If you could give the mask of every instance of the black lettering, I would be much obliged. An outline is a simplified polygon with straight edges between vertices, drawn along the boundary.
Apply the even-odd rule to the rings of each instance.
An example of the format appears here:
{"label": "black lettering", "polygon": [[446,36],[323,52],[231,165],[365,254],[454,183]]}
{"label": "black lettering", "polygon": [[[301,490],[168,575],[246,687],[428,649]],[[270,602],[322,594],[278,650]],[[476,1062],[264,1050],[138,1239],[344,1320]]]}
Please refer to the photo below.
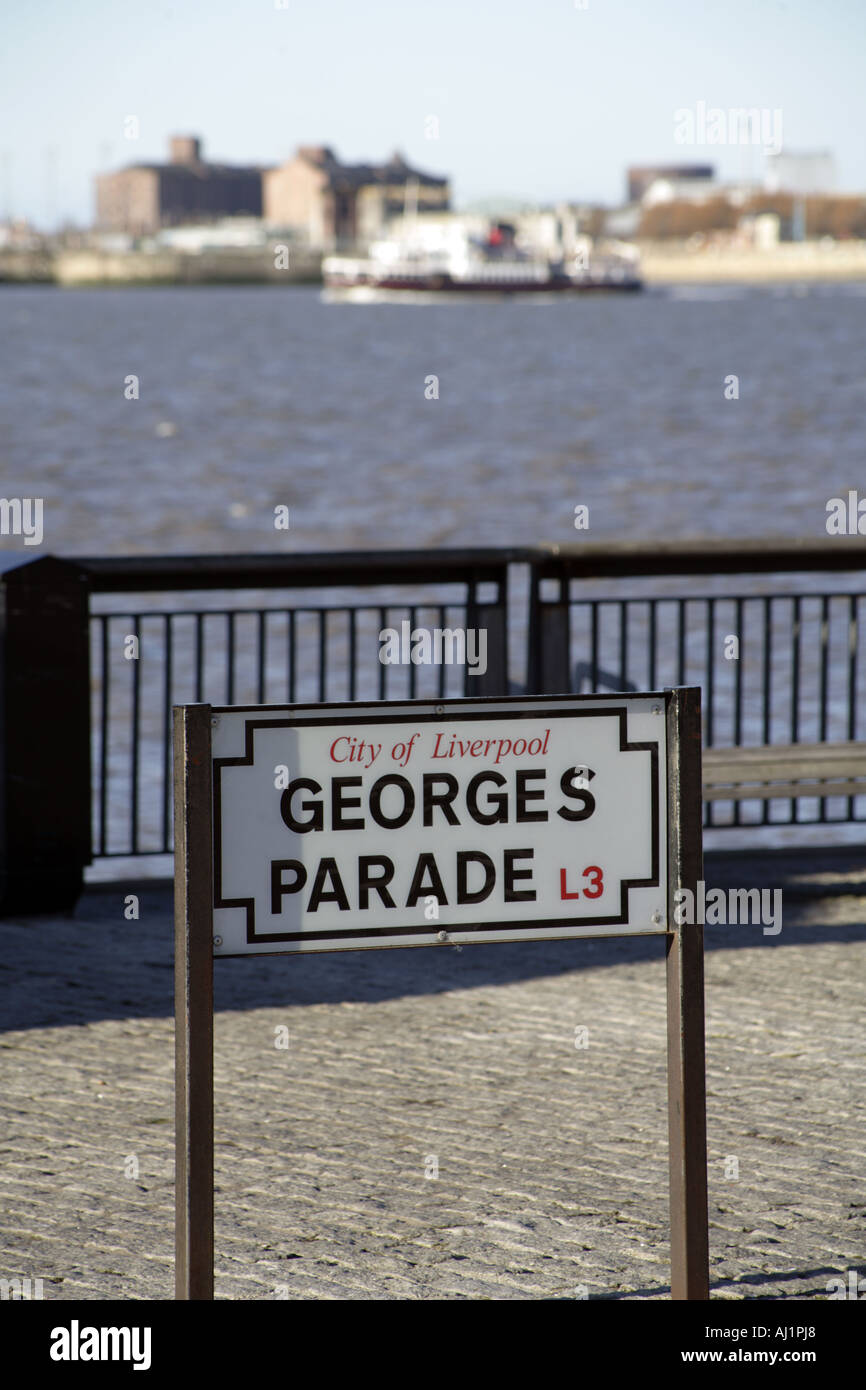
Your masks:
{"label": "black lettering", "polygon": [[508,814],[507,793],[491,794],[487,800],[497,808],[489,812],[482,812],[477,806],[477,791],[485,780],[502,787],[506,782],[505,776],[495,771],[485,771],[477,774],[471,779],[467,787],[466,798],[468,812],[478,824],[487,825],[506,822]]}
{"label": "black lettering", "polygon": [[[282,913],[282,899],[285,894],[298,892],[305,886],[307,874],[304,864],[297,860],[271,861],[271,911],[274,916]],[[294,883],[287,884],[282,881],[282,873],[288,869],[295,873]]]}
{"label": "black lettering", "polygon": [[293,780],[283,792],[280,801],[280,814],[286,826],[297,833],[304,833],[312,830],[319,831],[323,830],[324,816],[322,804],[319,802],[303,801],[301,811],[313,813],[307,821],[297,821],[292,810],[292,797],[296,791],[305,789],[321,795],[322,787],[311,778],[299,778]]}
{"label": "black lettering", "polygon": [[[308,907],[309,912],[315,912],[320,904],[324,902],[334,902],[338,903],[340,910],[349,910],[349,903],[334,857],[325,857],[320,860],[312,890]],[[332,890],[325,892],[324,887],[326,878],[330,878],[333,885]]]}
{"label": "black lettering", "polygon": [[[407,907],[415,906],[421,896],[436,896],[439,903],[447,905],[447,899],[444,888],[436,863],[434,855],[430,853],[423,853],[419,855],[406,903]],[[425,886],[422,881],[426,872],[430,877],[430,886]]]}
{"label": "black lettering", "polygon": [[361,803],[361,797],[354,797],[348,798],[343,795],[343,788],[350,786],[361,786],[363,779],[359,776],[349,776],[331,778],[332,800],[332,830],[363,829],[365,824],[363,817],[347,819],[343,814],[344,807],[359,807]]}
{"label": "black lettering", "polygon": [[514,887],[514,880],[532,878],[533,869],[516,869],[513,862],[519,858],[533,858],[535,852],[531,849],[508,849],[504,851],[504,901],[509,902],[532,901],[536,900],[536,892],[532,889],[521,890]]}
{"label": "black lettering", "polygon": [[544,821],[548,819],[547,811],[529,811],[525,809],[527,801],[543,799],[545,794],[543,788],[529,790],[526,786],[527,780],[531,778],[546,779],[546,769],[536,770],[517,770],[516,775],[516,813],[515,818],[516,822]]}
{"label": "black lettering", "polygon": [[[450,773],[425,773],[422,778],[423,790],[423,823],[427,828],[433,824],[433,807],[441,807],[447,821],[450,825],[459,825],[460,821],[451,804],[456,796],[459,788],[457,778]],[[445,792],[437,792],[432,789],[436,783],[445,784],[446,788]]]}
{"label": "black lettering", "polygon": [[[394,874],[394,865],[392,860],[385,856],[358,856],[359,909],[368,909],[370,889],[377,891],[385,908],[394,908],[396,904],[385,886],[390,883]],[[372,877],[369,870],[374,867],[379,867],[384,871],[380,876]]]}
{"label": "black lettering", "polygon": [[[495,883],[495,869],[492,861],[488,855],[482,852],[457,851],[457,904],[473,904],[483,901],[490,895]],[[484,884],[478,890],[469,890],[468,883],[467,866],[471,861],[483,865],[485,876]]]}
{"label": "black lettering", "polygon": [[[388,829],[400,828],[408,822],[412,815],[415,805],[415,796],[412,786],[406,778],[397,773],[380,777],[373,785],[370,795],[370,812],[377,824]],[[390,819],[382,814],[381,799],[384,789],[391,784],[401,789],[404,799],[403,810],[395,817]]]}
{"label": "black lettering", "polygon": [[595,800],[587,788],[575,788],[572,784],[572,779],[578,776],[583,776],[587,781],[596,775],[593,771],[576,766],[565,770],[560,781],[561,790],[568,797],[581,800],[584,804],[580,810],[575,810],[565,807],[559,808],[557,814],[564,819],[571,821],[581,821],[589,817],[595,809]]}

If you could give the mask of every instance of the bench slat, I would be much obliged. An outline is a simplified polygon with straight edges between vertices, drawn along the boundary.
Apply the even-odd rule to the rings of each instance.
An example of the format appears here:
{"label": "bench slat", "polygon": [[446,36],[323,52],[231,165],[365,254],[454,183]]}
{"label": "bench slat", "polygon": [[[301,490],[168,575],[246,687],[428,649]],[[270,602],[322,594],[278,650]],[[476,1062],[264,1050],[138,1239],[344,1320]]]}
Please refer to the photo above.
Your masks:
{"label": "bench slat", "polygon": [[748,780],[763,782],[778,780],[866,778],[866,743],[849,743],[817,745],[781,745],[764,747],[707,749],[702,756],[703,778],[705,785],[738,784]]}
{"label": "bench slat", "polygon": [[866,781],[851,781],[835,782],[831,780],[818,782],[801,781],[777,783],[718,785],[704,783],[703,796],[704,802],[724,800],[737,801],[751,799],[767,800],[779,798],[818,796],[843,796],[866,795]]}
{"label": "bench slat", "polygon": [[866,742],[839,742],[827,744],[779,745],[706,749],[702,758],[703,797],[705,801],[729,801],[787,799],[793,797],[853,796],[866,794]]}

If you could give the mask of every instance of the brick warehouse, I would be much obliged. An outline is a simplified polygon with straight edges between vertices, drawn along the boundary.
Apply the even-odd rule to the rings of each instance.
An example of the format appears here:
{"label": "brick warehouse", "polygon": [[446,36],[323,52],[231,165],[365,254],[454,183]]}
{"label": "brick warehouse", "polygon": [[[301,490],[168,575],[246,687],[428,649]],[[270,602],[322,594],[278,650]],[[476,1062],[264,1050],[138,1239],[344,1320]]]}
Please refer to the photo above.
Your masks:
{"label": "brick warehouse", "polygon": [[175,136],[170,139],[168,164],[138,164],[96,177],[97,224],[100,229],[143,235],[191,220],[205,220],[230,215],[262,216],[262,169],[254,166],[234,166],[210,163],[202,159],[200,139],[189,136]]}
{"label": "brick warehouse", "polygon": [[366,242],[381,234],[389,218],[404,212],[408,202],[420,212],[446,211],[450,205],[449,180],[413,169],[398,152],[383,164],[343,164],[328,146],[300,146],[293,157],[279,168],[265,170],[263,177],[264,216],[270,224],[290,229],[317,248],[331,250]]}

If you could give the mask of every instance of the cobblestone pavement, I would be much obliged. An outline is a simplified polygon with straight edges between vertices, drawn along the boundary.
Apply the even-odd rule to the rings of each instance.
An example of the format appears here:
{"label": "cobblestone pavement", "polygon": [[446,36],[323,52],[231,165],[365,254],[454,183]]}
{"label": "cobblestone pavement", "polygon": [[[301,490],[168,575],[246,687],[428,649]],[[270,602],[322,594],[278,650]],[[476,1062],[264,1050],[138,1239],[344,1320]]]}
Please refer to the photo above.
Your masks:
{"label": "cobblestone pavement", "polygon": [[[665,1298],[669,1280],[663,941],[648,939],[434,948],[216,963],[216,1291],[220,1298],[412,1299]],[[140,921],[123,919],[124,888],[87,893],[73,919],[45,918],[0,923],[5,1030],[1,1035],[0,1277],[42,1277],[47,1299],[165,1299],[173,1296],[173,1056],[171,898],[166,888],[142,886]],[[706,928],[711,1278],[714,1298],[827,1298],[828,1280],[866,1266],[864,1166],[866,886],[837,875],[843,891],[828,898],[787,894],[781,935],[765,936],[759,926]],[[755,867],[733,861],[731,883],[758,883]],[[577,1028],[588,1029],[588,1047],[575,1047]]]}

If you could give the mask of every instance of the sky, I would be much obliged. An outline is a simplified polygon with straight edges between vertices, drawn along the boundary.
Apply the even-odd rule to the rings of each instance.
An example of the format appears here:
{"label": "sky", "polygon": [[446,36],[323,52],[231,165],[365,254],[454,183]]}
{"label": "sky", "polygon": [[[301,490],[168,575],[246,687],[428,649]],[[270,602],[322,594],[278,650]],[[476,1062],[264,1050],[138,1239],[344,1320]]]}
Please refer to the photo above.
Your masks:
{"label": "sky", "polygon": [[[866,193],[866,0],[517,0],[153,0],[138,6],[123,0],[4,0],[0,22],[0,217],[26,217],[40,227],[93,220],[93,174],[130,163],[162,161],[171,133],[200,133],[207,157],[226,162],[275,165],[287,159],[299,143],[329,144],[346,161],[382,160],[397,149],[421,169],[450,176],[456,205],[504,196],[544,203],[567,200],[616,204],[624,200],[626,167],[632,163],[713,162],[721,178],[762,178],[765,152],[758,144],[677,144],[675,112],[755,107],[780,121],[784,149],[833,151],[841,191]],[[131,115],[138,119],[138,138],[127,139]]]}

